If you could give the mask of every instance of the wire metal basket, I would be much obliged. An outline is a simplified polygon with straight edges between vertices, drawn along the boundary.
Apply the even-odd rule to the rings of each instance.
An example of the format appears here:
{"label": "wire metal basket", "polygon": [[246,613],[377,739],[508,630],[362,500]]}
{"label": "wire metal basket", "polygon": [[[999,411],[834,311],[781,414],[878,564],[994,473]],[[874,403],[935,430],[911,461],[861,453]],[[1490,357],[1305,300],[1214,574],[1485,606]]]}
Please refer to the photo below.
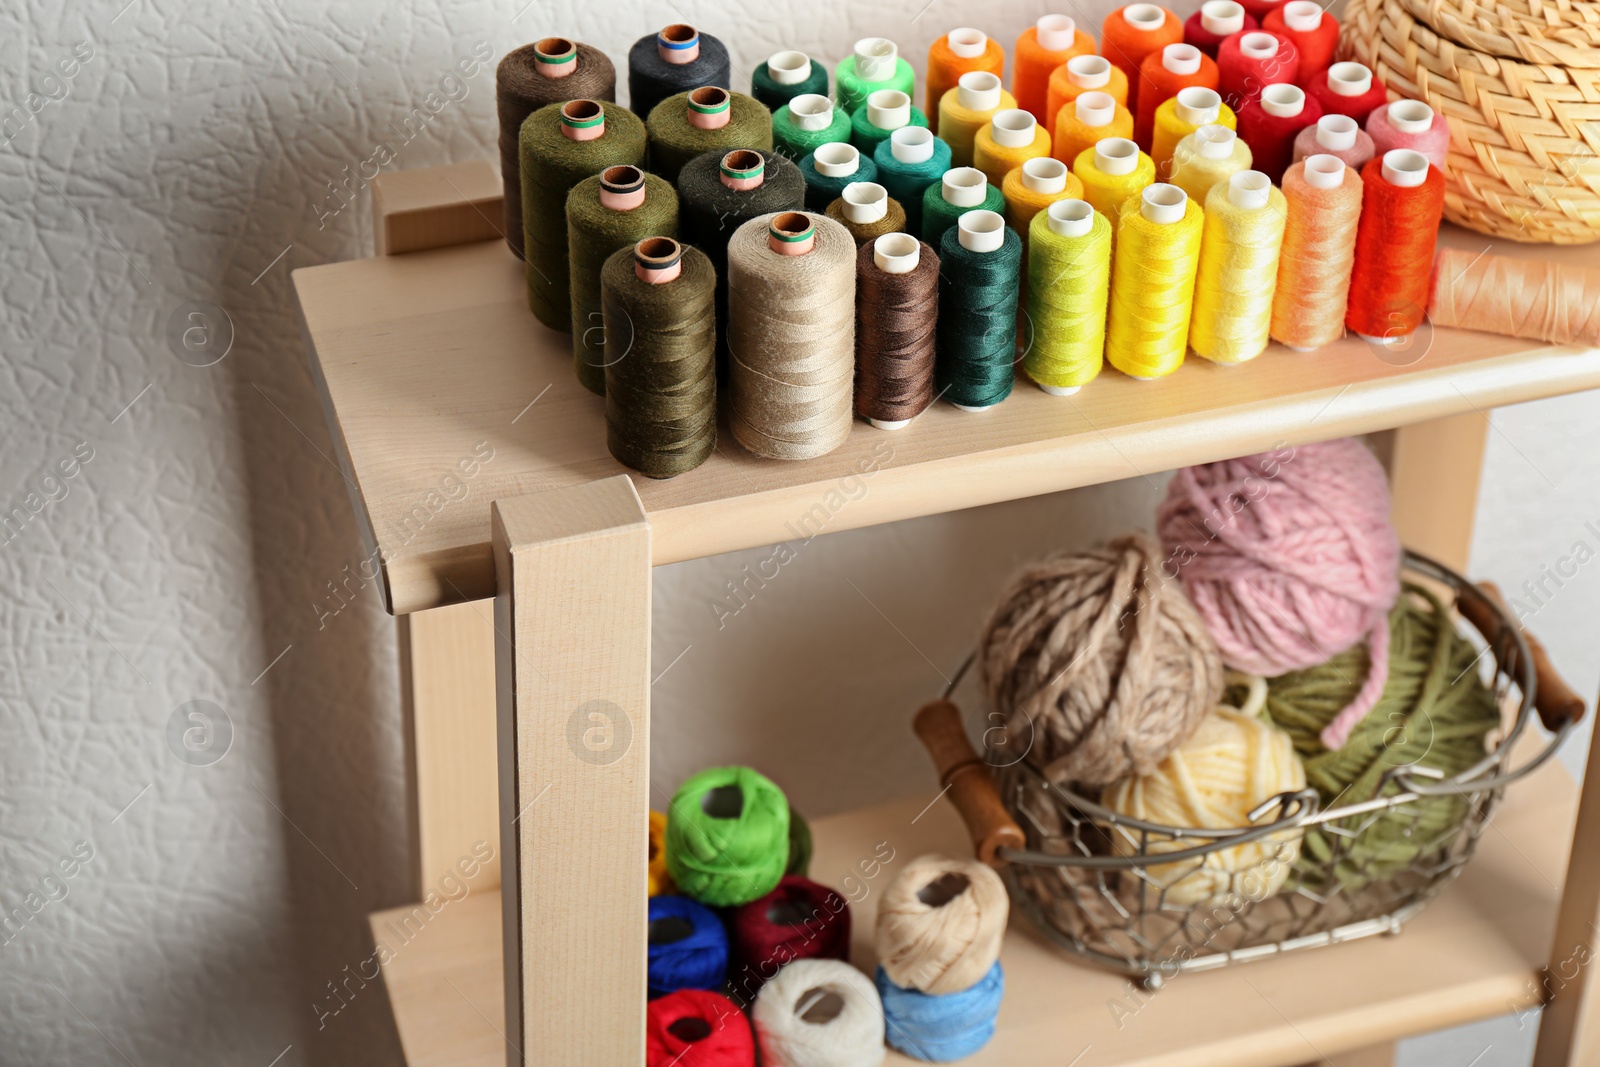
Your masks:
{"label": "wire metal basket", "polygon": [[[1484,644],[1478,669],[1501,709],[1501,721],[1479,762],[1450,778],[1419,763],[1393,766],[1383,776],[1382,785],[1371,797],[1325,807],[1314,788],[1272,797],[1250,814],[1251,825],[1227,829],[1168,826],[1120,814],[1073,790],[1049,783],[1031,765],[1006,754],[1001,736],[981,757],[971,747],[950,696],[919,711],[917,727],[973,837],[978,856],[1002,869],[1015,904],[1049,939],[1076,956],[1130,976],[1152,989],[1174,976],[1400,930],[1467,864],[1504,790],[1552,758],[1580,719],[1584,705],[1552,670],[1539,644],[1521,632],[1491,586],[1476,586],[1440,563],[1407,552],[1405,577],[1430,589],[1472,625]],[[1355,847],[1381,820],[1385,832],[1407,842],[1403,861],[1384,861]],[[1552,736],[1538,753],[1514,768],[1513,755],[1537,711]],[[1296,852],[1309,834],[1320,838],[1316,856]],[[1447,819],[1437,818],[1441,805],[1454,805]],[[1263,876],[1276,863],[1289,869]],[[1205,892],[1191,891],[1202,876]]]}

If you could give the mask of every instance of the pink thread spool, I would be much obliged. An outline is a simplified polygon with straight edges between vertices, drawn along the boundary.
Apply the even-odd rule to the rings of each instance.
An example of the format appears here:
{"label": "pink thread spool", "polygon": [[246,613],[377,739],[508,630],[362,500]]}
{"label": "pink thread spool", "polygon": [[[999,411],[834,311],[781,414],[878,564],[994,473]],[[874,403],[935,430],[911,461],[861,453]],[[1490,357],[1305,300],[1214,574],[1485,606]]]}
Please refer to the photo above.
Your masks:
{"label": "pink thread spool", "polygon": [[552,79],[559,79],[569,76],[577,70],[578,49],[575,43],[567,38],[551,37],[538,41],[534,47],[535,70],[541,76]]}
{"label": "pink thread spool", "polygon": [[603,135],[605,128],[604,108],[600,103],[592,100],[579,99],[566,102],[560,110],[560,127],[563,135],[574,141],[586,141],[596,139]]}
{"label": "pink thread spool", "polygon": [[1450,140],[1447,120],[1426,104],[1416,100],[1399,100],[1376,108],[1367,119],[1366,131],[1371,137],[1376,155],[1380,156],[1393,149],[1410,149],[1422,153],[1435,167],[1444,168]]}
{"label": "pink thread spool", "polygon": [[1371,136],[1360,129],[1354,119],[1342,114],[1325,115],[1318,119],[1315,125],[1300,131],[1294,142],[1294,161],[1299,162],[1314,155],[1326,154],[1336,156],[1347,166],[1358,171],[1376,155]]}
{"label": "pink thread spool", "polygon": [[642,239],[636,244],[634,250],[634,272],[639,279],[650,284],[662,284],[673,280],[680,275],[683,246],[673,239],[659,236]]}

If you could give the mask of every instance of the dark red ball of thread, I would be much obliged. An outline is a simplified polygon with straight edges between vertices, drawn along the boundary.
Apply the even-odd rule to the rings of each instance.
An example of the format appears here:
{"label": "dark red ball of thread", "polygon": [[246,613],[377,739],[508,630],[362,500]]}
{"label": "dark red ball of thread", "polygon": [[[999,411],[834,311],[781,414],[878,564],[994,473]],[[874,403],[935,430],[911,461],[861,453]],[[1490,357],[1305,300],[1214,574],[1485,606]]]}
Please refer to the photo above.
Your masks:
{"label": "dark red ball of thread", "polygon": [[[1219,47],[1228,35],[1217,35],[1204,27],[1202,11],[1196,11],[1184,21],[1184,42],[1192,45],[1214,60],[1217,56]],[[1248,32],[1258,29],[1260,24],[1247,12],[1243,15],[1242,32]]]}
{"label": "dark red ball of thread", "polygon": [[1309,98],[1315,100],[1321,108],[1323,114],[1337,114],[1349,116],[1364,128],[1368,117],[1376,108],[1388,102],[1386,90],[1380,79],[1374,74],[1368,91],[1360,96],[1344,96],[1333,91],[1329,85],[1330,67],[1306,79],[1301,83]]}
{"label": "dark red ball of thread", "polygon": [[1322,114],[1320,107],[1308,95],[1299,114],[1292,116],[1280,116],[1269,113],[1259,99],[1249,102],[1236,115],[1237,134],[1252,151],[1252,169],[1263,172],[1276,183],[1280,181],[1284,172],[1293,161],[1294,141],[1300,130],[1315,124]]}
{"label": "dark red ball of thread", "polygon": [[1373,158],[1362,170],[1364,192],[1355,248],[1355,261],[1348,298],[1346,324],[1351,331],[1373,337],[1403,337],[1414,331],[1423,321],[1428,301],[1434,251],[1444,206],[1445,182],[1442,172],[1431,164],[1424,184],[1412,188],[1394,186],[1382,177],[1382,158]]}
{"label": "dark red ball of thread", "polygon": [[772,892],[731,912],[727,920],[733,962],[728,979],[736,997],[748,1002],[781,967],[794,960],[813,958],[848,959],[851,925],[849,906],[840,893],[800,876],[794,875],[784,877]]}
{"label": "dark red ball of thread", "polygon": [[1260,23],[1273,11],[1281,7],[1285,0],[1239,0],[1246,12]]}
{"label": "dark red ball of thread", "polygon": [[646,1067],[752,1067],[755,1063],[755,1045],[750,1023],[739,1007],[726,997],[708,990],[684,989],[649,1002],[647,1009]]}
{"label": "dark red ball of thread", "polygon": [[1265,34],[1264,30],[1238,32],[1223,41],[1218,53],[1219,89],[1224,101],[1236,114],[1247,102],[1259,98],[1261,90],[1268,84],[1294,83],[1298,76],[1298,58],[1293,42],[1279,34],[1270,34],[1278,41],[1278,49],[1272,56],[1260,58],[1245,55],[1241,50],[1241,42],[1250,32]]}
{"label": "dark red ball of thread", "polygon": [[1295,43],[1299,57],[1299,80],[1305,81],[1331,64],[1338,43],[1339,31],[1338,21],[1325,10],[1316,29],[1308,31],[1295,30],[1287,27],[1282,4],[1267,15],[1262,24],[1263,29],[1283,36]]}

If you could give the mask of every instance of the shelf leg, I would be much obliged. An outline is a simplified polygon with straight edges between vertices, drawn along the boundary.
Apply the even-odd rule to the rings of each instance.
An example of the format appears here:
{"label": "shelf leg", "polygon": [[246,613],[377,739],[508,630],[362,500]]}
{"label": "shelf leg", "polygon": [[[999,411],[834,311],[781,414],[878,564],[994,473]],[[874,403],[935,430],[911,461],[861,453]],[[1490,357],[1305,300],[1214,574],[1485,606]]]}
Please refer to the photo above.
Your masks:
{"label": "shelf leg", "polygon": [[628,477],[497,501],[492,508],[497,591],[495,611],[502,886],[508,1062],[513,1067],[636,1067],[644,1060],[651,562],[649,524]]}
{"label": "shelf leg", "polygon": [[1490,427],[1487,416],[1476,411],[1402,427],[1373,437],[1377,453],[1386,459],[1394,501],[1393,518],[1404,545],[1458,570],[1466,569],[1471,544],[1485,444]]}

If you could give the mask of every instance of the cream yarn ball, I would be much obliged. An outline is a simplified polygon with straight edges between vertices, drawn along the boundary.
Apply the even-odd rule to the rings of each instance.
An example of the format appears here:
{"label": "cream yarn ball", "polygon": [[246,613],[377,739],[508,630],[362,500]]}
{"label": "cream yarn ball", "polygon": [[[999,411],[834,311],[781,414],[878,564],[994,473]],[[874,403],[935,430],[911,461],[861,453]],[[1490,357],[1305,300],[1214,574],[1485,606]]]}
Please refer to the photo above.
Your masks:
{"label": "cream yarn ball", "polygon": [[751,1013],[765,1067],[877,1067],[885,1060],[885,1024],[880,996],[869,978],[844,961],[814,958],[790,962],[762,987]]}
{"label": "cream yarn ball", "polygon": [[998,959],[1009,913],[1009,902],[1004,884],[994,870],[981,862],[928,854],[911,860],[885,891],[877,916],[876,936],[880,964],[894,985],[935,996],[967,990],[985,977]]}
{"label": "cream yarn ball", "polygon": [[[1220,704],[1204,719],[1195,733],[1168,756],[1152,774],[1123,779],[1106,790],[1101,803],[1116,813],[1168,826],[1210,829],[1238,828],[1250,825],[1249,812],[1273,796],[1306,788],[1305,770],[1288,734],[1260,717],[1268,693],[1265,679],[1253,677],[1243,710]],[[1164,891],[1164,903],[1187,908],[1234,896],[1259,901],[1274,894],[1283,885],[1298,855],[1302,833],[1290,830],[1182,862],[1146,866],[1147,892]],[[1111,835],[1114,851],[1123,856],[1139,852],[1139,832],[1119,825]],[[1198,840],[1152,837],[1144,844],[1146,853],[1172,852],[1195,846]]]}

